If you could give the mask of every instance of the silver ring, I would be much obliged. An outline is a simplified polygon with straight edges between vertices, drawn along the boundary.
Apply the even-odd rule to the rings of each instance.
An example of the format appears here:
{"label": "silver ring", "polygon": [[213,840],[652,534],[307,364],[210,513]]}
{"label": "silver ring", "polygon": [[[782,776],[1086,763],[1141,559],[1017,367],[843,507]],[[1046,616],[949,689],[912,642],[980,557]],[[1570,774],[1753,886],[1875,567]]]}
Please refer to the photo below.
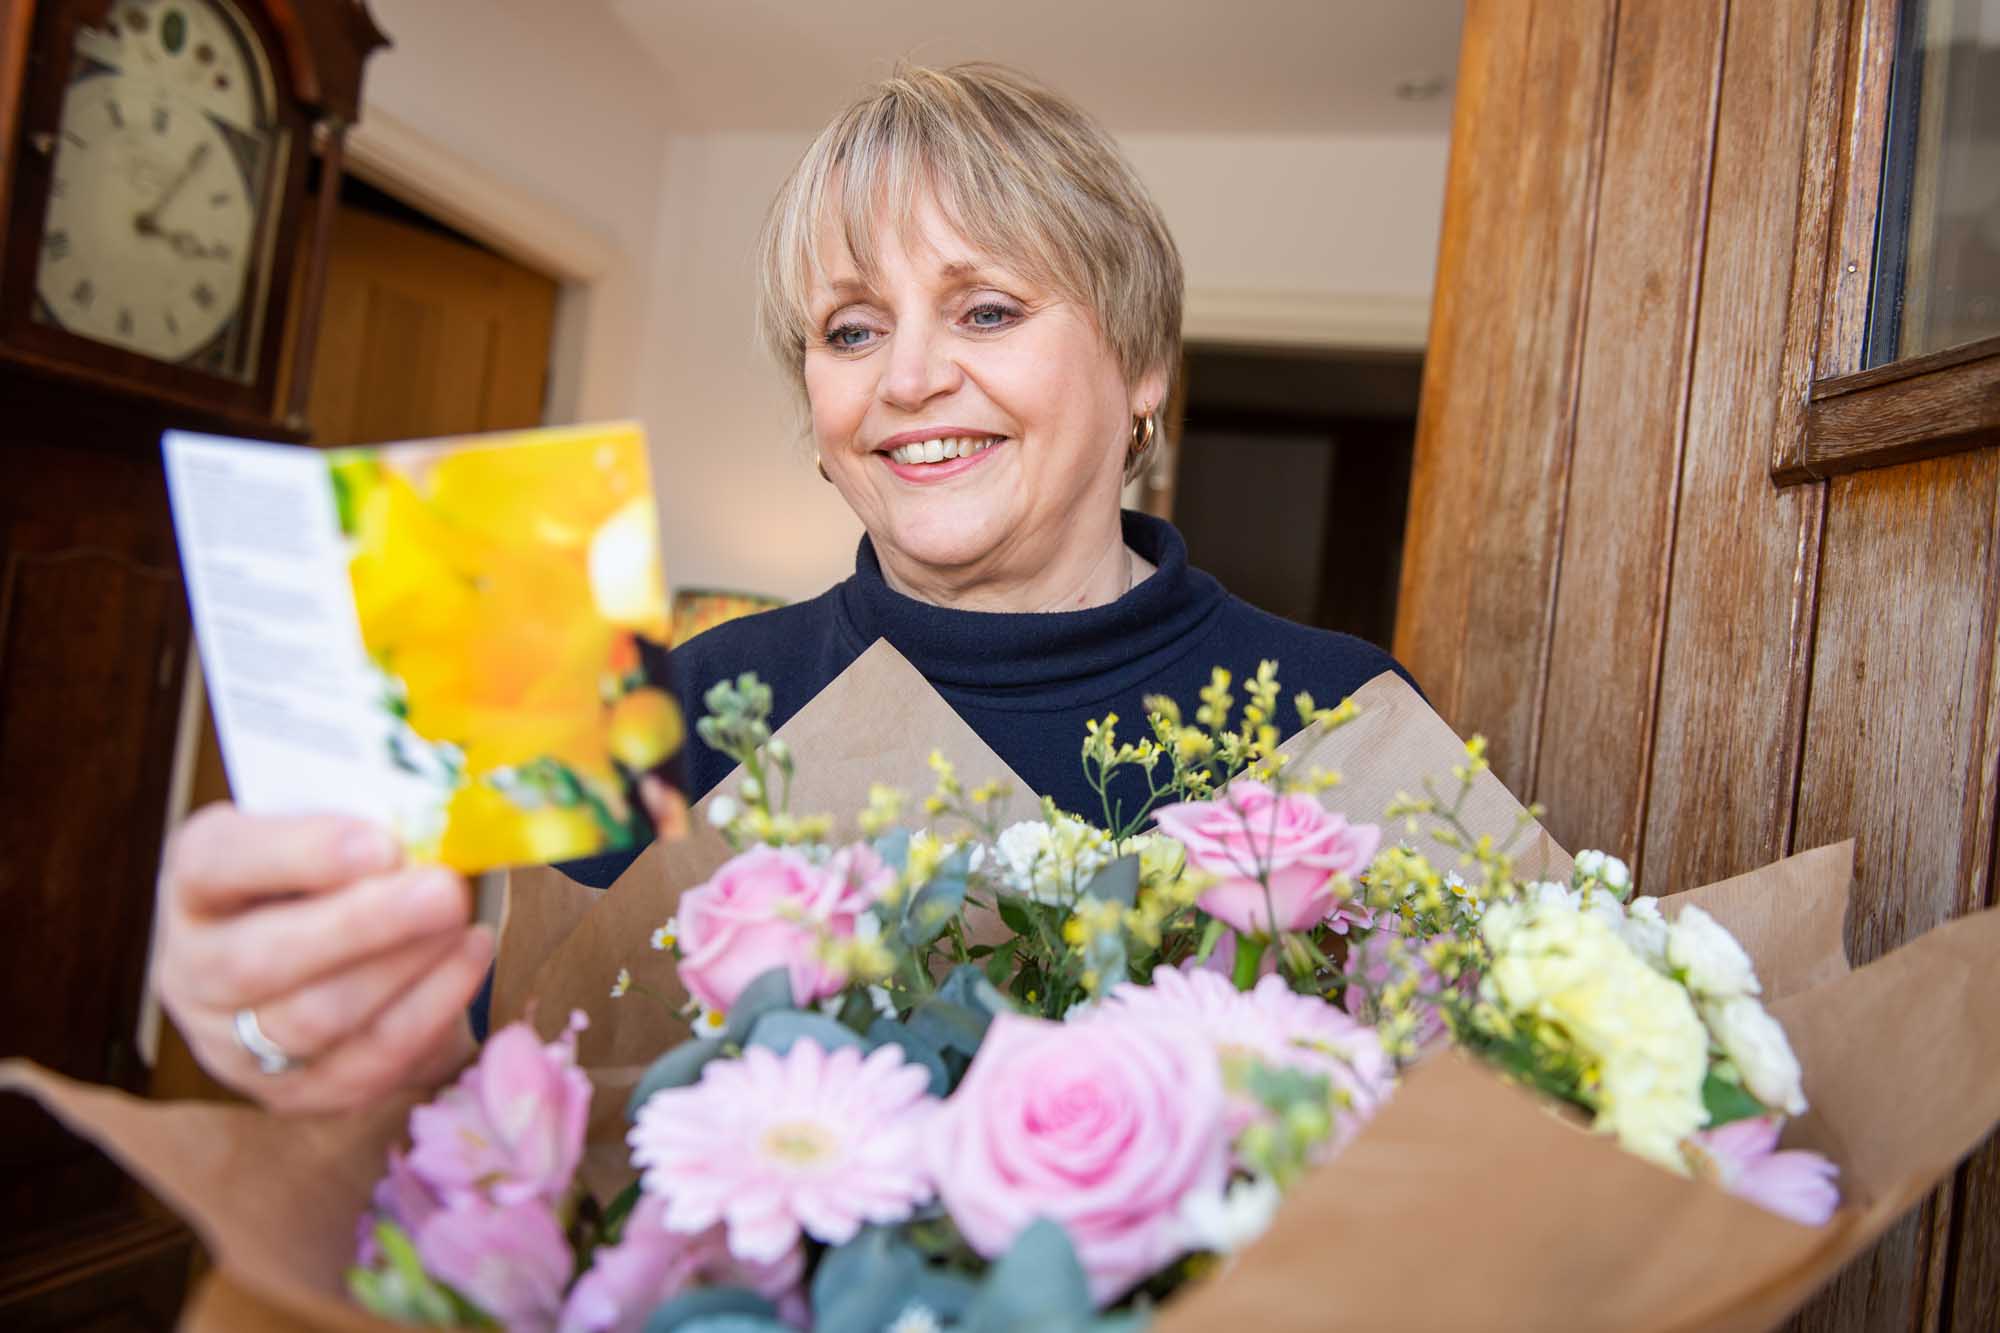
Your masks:
{"label": "silver ring", "polygon": [[281,1075],[303,1068],[307,1062],[292,1056],[263,1033],[252,1009],[246,1007],[236,1011],[234,1018],[234,1031],[238,1042],[256,1062],[261,1072],[267,1075]]}

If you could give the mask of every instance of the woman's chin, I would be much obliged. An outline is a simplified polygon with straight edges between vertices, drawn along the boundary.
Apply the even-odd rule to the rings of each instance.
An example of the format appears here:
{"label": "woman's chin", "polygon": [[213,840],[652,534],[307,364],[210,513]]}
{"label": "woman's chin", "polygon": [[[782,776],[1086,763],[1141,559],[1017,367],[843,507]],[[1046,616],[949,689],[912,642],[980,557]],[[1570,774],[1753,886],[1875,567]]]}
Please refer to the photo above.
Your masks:
{"label": "woman's chin", "polygon": [[912,572],[949,578],[953,572],[976,568],[999,548],[1016,525],[993,504],[972,502],[972,497],[937,497],[897,506],[884,530],[873,535],[880,555],[894,566],[915,567]]}

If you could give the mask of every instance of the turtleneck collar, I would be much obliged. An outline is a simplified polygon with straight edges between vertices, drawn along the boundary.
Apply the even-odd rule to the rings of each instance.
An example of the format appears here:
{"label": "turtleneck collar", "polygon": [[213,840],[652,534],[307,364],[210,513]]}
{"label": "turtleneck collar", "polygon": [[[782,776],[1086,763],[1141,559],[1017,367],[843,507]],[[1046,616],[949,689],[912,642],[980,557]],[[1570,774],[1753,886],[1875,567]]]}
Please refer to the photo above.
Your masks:
{"label": "turtleneck collar", "polygon": [[907,596],[888,586],[869,538],[862,536],[854,575],[835,588],[840,625],[857,653],[884,637],[944,695],[977,696],[987,704],[1010,700],[1033,712],[1065,708],[1119,693],[1152,676],[1197,646],[1200,629],[1225,606],[1227,595],[1215,579],[1189,566],[1184,541],[1170,524],[1139,512],[1122,512],[1124,543],[1157,567],[1154,573],[1114,602],[1075,612],[999,613],[945,609]]}

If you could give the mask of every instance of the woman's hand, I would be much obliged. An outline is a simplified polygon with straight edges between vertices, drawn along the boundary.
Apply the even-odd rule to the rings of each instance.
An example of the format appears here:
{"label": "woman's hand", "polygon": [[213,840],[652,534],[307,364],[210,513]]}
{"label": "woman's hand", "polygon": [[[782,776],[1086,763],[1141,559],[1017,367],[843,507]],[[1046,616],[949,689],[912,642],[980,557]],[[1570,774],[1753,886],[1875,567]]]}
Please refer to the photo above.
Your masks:
{"label": "woman's hand", "polygon": [[[494,955],[490,931],[469,924],[472,900],[462,876],[441,867],[402,867],[399,847],[384,829],[349,817],[255,817],[219,803],[195,813],[169,842],[163,873],[157,983],[164,1003],[200,1063],[222,1082],[273,1108],[290,1112],[351,1110],[398,1088],[435,1083],[468,1056],[474,1048],[465,1013]],[[258,1030],[296,1063],[287,1073],[267,1074],[238,1038],[237,1014],[249,1010]]]}

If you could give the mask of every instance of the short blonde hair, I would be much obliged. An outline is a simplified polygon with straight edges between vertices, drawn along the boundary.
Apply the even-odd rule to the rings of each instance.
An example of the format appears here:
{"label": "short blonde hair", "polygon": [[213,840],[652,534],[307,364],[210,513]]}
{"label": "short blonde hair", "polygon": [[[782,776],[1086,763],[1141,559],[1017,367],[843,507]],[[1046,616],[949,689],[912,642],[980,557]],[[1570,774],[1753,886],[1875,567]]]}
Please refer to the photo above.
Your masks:
{"label": "short blonde hair", "polygon": [[770,349],[803,394],[805,349],[819,336],[809,301],[815,277],[826,272],[819,244],[821,222],[833,211],[847,249],[865,280],[873,282],[881,223],[908,227],[917,202],[928,195],[971,245],[1090,311],[1130,385],[1154,370],[1170,380],[1179,367],[1184,279],[1178,251],[1155,203],[1109,135],[1075,104],[1014,70],[973,62],[940,69],[901,65],[822,130],[777,195],[763,229],[760,325]]}

